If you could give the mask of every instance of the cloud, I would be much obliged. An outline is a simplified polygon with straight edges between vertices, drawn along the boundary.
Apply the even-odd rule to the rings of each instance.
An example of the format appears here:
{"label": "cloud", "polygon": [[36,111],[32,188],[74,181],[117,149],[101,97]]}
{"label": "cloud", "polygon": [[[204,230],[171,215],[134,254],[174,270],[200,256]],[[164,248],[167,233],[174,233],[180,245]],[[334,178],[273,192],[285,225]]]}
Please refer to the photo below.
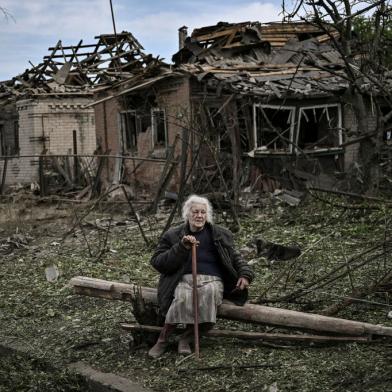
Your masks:
{"label": "cloud", "polygon": [[112,27],[109,4],[107,0],[71,0],[66,2],[62,2],[50,0],[39,0],[34,1],[20,0],[17,3],[6,0],[4,6],[11,14],[15,20],[7,23],[0,23],[0,32],[3,34],[14,34],[12,33],[40,36],[51,36],[77,38],[97,35],[101,31],[111,31]]}
{"label": "cloud", "polygon": [[109,33],[113,31],[109,2],[105,0],[70,0],[66,1],[52,0],[20,0],[16,1],[6,0],[0,0],[1,6],[7,9],[14,19],[0,19],[0,80],[8,79],[22,72],[30,67],[29,60],[36,65],[42,61],[43,57],[48,54],[48,47],[54,46],[60,39],[64,45],[76,45],[82,38],[84,43],[94,43],[94,36],[104,33]]}
{"label": "cloud", "polygon": [[[42,61],[43,56],[47,54],[47,48],[55,45],[61,38],[63,45],[76,45],[82,38],[84,43],[93,43],[95,35],[111,33],[113,29],[109,1],[105,0],[0,0],[2,6],[8,10],[16,21],[0,19],[0,80],[15,76],[29,66],[28,59],[36,64]],[[146,50],[154,55],[159,55],[169,61],[178,48],[178,28],[184,25],[188,26],[190,33],[194,28],[215,24],[220,21],[232,22],[253,21],[267,22],[279,19],[280,5],[274,4],[274,0],[269,3],[259,1],[235,0],[226,0],[224,4],[217,0],[190,0],[186,1],[172,0],[150,0],[140,3],[135,0],[113,0],[117,31],[126,30],[132,32]]]}
{"label": "cloud", "polygon": [[[178,28],[187,25],[189,33],[195,28],[216,24],[221,21],[235,23],[247,21],[254,21],[267,22],[279,20],[280,7],[272,3],[253,2],[245,5],[241,4],[229,6],[224,6],[215,4],[205,5],[201,8],[202,12],[195,13],[188,10],[176,11],[164,11],[148,14],[143,17],[129,21],[128,28],[131,26],[131,31],[139,40],[146,49],[152,51],[155,56],[159,54],[169,60],[174,53],[178,50]],[[127,21],[121,18],[119,23],[125,30]]]}

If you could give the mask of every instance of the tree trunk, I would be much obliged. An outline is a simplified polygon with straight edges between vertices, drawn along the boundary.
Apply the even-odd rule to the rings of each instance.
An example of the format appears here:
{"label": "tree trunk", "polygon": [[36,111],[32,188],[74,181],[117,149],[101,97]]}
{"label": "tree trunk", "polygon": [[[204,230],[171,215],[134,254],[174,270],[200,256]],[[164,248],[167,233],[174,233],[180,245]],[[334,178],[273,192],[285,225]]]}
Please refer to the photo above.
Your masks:
{"label": "tree trunk", "polygon": [[[218,317],[236,320],[295,328],[338,333],[357,336],[364,335],[371,335],[392,336],[392,327],[388,327],[361,322],[348,320],[284,309],[251,304],[247,304],[243,306],[237,306],[229,302],[225,301],[218,309]],[[70,282],[77,294],[119,300],[130,301],[138,295],[141,295],[144,301],[157,304],[157,294],[156,289],[150,288],[140,287],[136,285],[120,283],[85,277],[74,277]]]}

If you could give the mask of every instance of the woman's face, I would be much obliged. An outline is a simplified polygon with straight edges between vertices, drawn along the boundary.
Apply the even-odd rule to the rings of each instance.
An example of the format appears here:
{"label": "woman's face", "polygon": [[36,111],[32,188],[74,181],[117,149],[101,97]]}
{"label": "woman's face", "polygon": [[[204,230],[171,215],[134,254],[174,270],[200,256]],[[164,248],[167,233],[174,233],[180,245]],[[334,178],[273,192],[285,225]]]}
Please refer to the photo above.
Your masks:
{"label": "woman's face", "polygon": [[207,214],[207,206],[204,204],[197,203],[193,203],[191,206],[188,217],[190,228],[193,231],[198,231],[202,230],[206,222]]}

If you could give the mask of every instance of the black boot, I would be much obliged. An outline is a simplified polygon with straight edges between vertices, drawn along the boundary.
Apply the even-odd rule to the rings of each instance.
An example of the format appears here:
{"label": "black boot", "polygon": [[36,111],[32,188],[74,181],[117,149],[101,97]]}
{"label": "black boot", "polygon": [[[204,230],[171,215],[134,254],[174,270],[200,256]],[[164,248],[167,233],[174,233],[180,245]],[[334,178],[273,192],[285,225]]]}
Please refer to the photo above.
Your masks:
{"label": "black boot", "polygon": [[168,338],[177,326],[173,324],[164,324],[161,331],[157,341],[153,347],[149,350],[148,355],[153,358],[156,359],[163,355],[166,350],[168,346]]}

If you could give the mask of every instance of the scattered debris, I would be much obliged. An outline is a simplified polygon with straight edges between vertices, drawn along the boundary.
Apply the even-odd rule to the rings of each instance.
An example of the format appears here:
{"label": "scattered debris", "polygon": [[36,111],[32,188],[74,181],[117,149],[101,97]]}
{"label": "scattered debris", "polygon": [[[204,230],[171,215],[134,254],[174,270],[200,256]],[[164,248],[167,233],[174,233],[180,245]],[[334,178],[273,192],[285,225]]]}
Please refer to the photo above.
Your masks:
{"label": "scattered debris", "polygon": [[297,206],[300,204],[301,200],[302,199],[298,196],[303,196],[303,193],[293,191],[276,189],[273,193],[273,196],[277,199],[281,201],[286,203],[291,206]]}
{"label": "scattered debris", "polygon": [[4,240],[0,240],[0,252],[7,254],[7,253],[11,253],[13,250],[18,249],[27,249],[33,237],[30,236],[25,234],[17,233],[8,237]]}
{"label": "scattered debris", "polygon": [[[128,213],[124,217],[124,205],[97,204],[92,201],[85,205],[67,205],[69,218],[48,220],[43,224],[30,219],[38,214],[36,208],[64,217],[64,203],[37,201],[38,205],[33,208],[31,200],[24,200],[23,213],[10,216],[9,205],[2,204],[2,239],[16,232],[15,226],[23,227],[24,233],[34,233],[34,243],[0,259],[1,278],[4,283],[1,302],[3,335],[55,363],[70,363],[77,358],[93,364],[108,372],[119,373],[126,377],[136,376],[140,382],[154,389],[188,390],[190,384],[185,372],[178,374],[179,366],[191,370],[195,365],[192,356],[180,362],[174,348],[157,363],[150,362],[146,355],[150,341],[147,334],[134,337],[119,328],[120,324],[136,322],[131,303],[121,300],[131,298],[129,291],[119,291],[110,283],[102,295],[115,297],[118,301],[105,301],[99,298],[76,297],[65,283],[48,283],[42,274],[46,266],[56,265],[63,273],[59,280],[83,273],[109,281],[132,282],[142,287],[157,287],[157,276],[148,264],[152,250],[146,247],[138,226]],[[295,208],[274,201],[266,194],[259,196],[263,203],[251,213],[247,212],[240,215],[242,230],[234,236],[239,248],[248,247],[248,257],[257,256],[256,244],[245,246],[250,239],[261,237],[266,242],[285,245],[299,243],[302,251],[300,258],[268,266],[263,255],[254,266],[256,277],[250,288],[251,301],[261,296],[263,303],[283,309],[319,314],[325,307],[343,302],[358,288],[362,294],[369,277],[378,282],[390,271],[390,250],[382,239],[390,237],[390,210],[343,210],[310,197]],[[352,343],[289,341],[291,334],[294,340],[309,336],[332,336],[337,334],[300,332],[298,327],[273,327],[219,317],[216,328],[220,330],[262,333],[272,340],[282,334],[281,341],[244,341],[231,338],[211,337],[202,341],[203,362],[208,365],[234,367],[228,371],[194,372],[191,377],[206,391],[214,391],[219,384],[235,391],[242,384],[253,390],[262,390],[276,381],[276,373],[262,369],[236,370],[236,366],[259,365],[267,358],[281,366],[287,376],[278,382],[280,390],[300,389],[306,391],[337,389],[336,372],[340,371],[339,379],[351,384],[353,389],[360,389],[364,373],[380,379],[380,390],[388,390],[388,381],[382,378],[391,371],[386,359],[390,346],[388,338],[376,338],[368,344]],[[388,317],[391,283],[386,283],[340,310],[339,317],[366,321],[374,325],[382,324],[392,326]],[[97,234],[96,221],[104,223],[112,216],[112,223],[108,236],[107,249],[117,249],[117,254],[105,253],[98,263],[90,258],[78,223],[67,238],[61,238],[75,223],[74,209],[77,213],[94,256],[102,241]],[[132,203],[137,207],[147,238],[156,239],[168,218],[160,210],[157,218],[141,212],[145,205],[132,198]],[[349,196],[326,193],[323,198],[339,204]],[[218,209],[215,219],[220,225],[230,221],[230,213],[225,209],[226,217]],[[376,251],[361,255],[372,243],[380,245]],[[128,217],[132,227],[115,225]],[[97,293],[97,287],[90,281],[89,293]],[[82,348],[85,343],[95,341],[102,343]],[[145,324],[154,325],[157,321],[153,319]],[[308,287],[320,278],[320,284]],[[285,300],[281,297],[298,292]],[[83,226],[83,222],[91,222],[91,226]],[[59,246],[49,246],[53,242],[59,242]],[[381,202],[368,200],[374,205]],[[129,340],[134,340],[130,350]],[[324,361],[327,352],[329,361]]]}

